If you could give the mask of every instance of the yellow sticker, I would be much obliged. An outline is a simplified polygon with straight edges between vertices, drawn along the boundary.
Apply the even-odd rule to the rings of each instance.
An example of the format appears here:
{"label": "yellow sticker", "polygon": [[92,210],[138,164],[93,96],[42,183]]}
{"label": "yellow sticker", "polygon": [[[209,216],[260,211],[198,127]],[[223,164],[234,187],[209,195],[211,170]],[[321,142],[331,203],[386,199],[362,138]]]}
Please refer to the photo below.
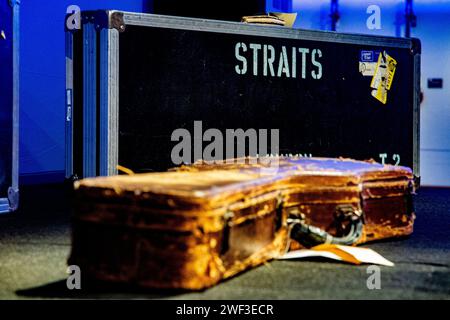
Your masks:
{"label": "yellow sticker", "polygon": [[379,54],[377,65],[375,69],[375,73],[373,77],[371,82],[371,86],[374,90],[373,89],[371,95],[384,104],[386,104],[387,100],[387,96],[388,92],[391,88],[397,65],[397,61],[389,55],[384,51]]}
{"label": "yellow sticker", "polygon": [[387,90],[390,90],[392,84],[396,69],[397,63],[397,61],[393,58],[391,56],[387,55],[387,87],[386,85]]}

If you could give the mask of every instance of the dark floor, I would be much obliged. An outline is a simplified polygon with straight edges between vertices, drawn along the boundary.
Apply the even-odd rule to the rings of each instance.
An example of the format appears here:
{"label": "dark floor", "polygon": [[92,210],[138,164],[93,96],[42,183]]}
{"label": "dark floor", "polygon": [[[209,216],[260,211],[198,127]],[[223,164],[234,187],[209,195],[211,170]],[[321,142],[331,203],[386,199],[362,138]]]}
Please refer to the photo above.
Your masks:
{"label": "dark floor", "polygon": [[206,291],[198,293],[186,293],[141,291],[127,288],[109,287],[84,288],[80,291],[74,292],[66,289],[66,261],[70,248],[69,204],[65,200],[63,187],[58,186],[22,188],[22,210],[16,214],[0,217],[0,299],[61,298],[134,298],[203,299],[379,299],[450,299],[450,189],[433,189],[421,188],[416,200],[417,221],[414,234],[408,239],[397,241],[372,244],[367,246],[377,251],[396,264],[393,268],[381,267],[381,290],[367,290],[367,266],[355,266],[339,263],[319,261],[275,261],[245,273]]}

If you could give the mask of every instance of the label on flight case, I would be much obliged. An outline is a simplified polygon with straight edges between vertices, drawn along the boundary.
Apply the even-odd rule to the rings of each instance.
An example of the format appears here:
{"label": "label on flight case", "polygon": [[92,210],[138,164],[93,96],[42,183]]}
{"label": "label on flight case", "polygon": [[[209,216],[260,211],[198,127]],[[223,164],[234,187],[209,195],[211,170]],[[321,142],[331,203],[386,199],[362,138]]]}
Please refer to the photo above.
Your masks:
{"label": "label on flight case", "polygon": [[375,71],[377,64],[378,57],[380,53],[380,51],[365,50],[361,50],[360,52],[359,67],[359,72],[364,76],[373,76],[375,73]]}
{"label": "label on flight case", "polygon": [[387,100],[387,94],[391,87],[395,73],[397,64],[397,61],[386,53],[386,51],[384,51],[378,55],[378,61],[375,69],[375,73],[373,77],[370,86],[375,90],[372,90],[371,95],[384,104],[386,104]]}

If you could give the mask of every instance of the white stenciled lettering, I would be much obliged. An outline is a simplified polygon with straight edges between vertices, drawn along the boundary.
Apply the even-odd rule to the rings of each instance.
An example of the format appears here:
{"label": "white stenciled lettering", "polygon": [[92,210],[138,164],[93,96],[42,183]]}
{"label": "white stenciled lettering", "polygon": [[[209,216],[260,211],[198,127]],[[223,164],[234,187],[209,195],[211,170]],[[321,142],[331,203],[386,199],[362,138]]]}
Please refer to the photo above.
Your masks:
{"label": "white stenciled lettering", "polygon": [[281,77],[282,73],[284,73],[286,77],[290,78],[289,64],[287,56],[286,48],[284,45],[280,54],[278,69],[277,76],[280,77]]}
{"label": "white stenciled lettering", "polygon": [[322,75],[322,64],[316,59],[322,57],[322,53],[320,49],[314,49],[312,52],[312,64],[318,69],[312,71],[311,74],[314,79],[321,79]]}
{"label": "white stenciled lettering", "polygon": [[297,76],[297,66],[296,61],[297,51],[296,53],[297,48],[295,47],[293,47],[292,50],[292,78],[296,78]]}
{"label": "white stenciled lettering", "polygon": [[299,52],[301,53],[302,57],[301,74],[302,79],[305,79],[306,77],[306,56],[308,52],[309,54],[309,49],[305,48],[299,48]]}
{"label": "white stenciled lettering", "polygon": [[[267,69],[269,68],[271,76],[273,76],[275,75],[273,65],[275,58],[275,50],[273,46],[269,45],[264,45],[264,50],[263,48],[264,54],[264,58],[263,75],[266,76],[267,76]],[[270,57],[269,59],[268,52],[269,50],[270,52]]]}
{"label": "white stenciled lettering", "polygon": [[258,75],[258,50],[259,50],[263,47],[259,44],[255,44],[251,43],[249,47],[253,50],[253,75],[256,76]]}
{"label": "white stenciled lettering", "polygon": [[235,68],[237,74],[246,74],[247,70],[247,60],[244,56],[240,54],[240,49],[242,49],[242,52],[246,52],[247,51],[247,47],[245,44],[245,43],[240,42],[236,44],[235,49],[235,53],[236,59],[242,63],[242,66],[236,65]]}
{"label": "white stenciled lettering", "polygon": [[[235,56],[239,63],[235,67],[237,74],[242,75],[247,73],[248,68],[252,68],[252,72],[253,76],[257,76],[287,78],[292,78],[311,79],[318,80],[323,78],[323,67],[321,59],[323,55],[322,50],[315,48],[314,49],[283,46],[276,47],[269,44],[262,44],[252,43],[246,44],[242,42],[238,42],[235,47]],[[252,66],[248,66],[248,63],[252,64]]]}
{"label": "white stenciled lettering", "polygon": [[395,154],[393,155],[393,159],[395,162],[395,166],[399,166],[400,164],[400,156],[399,154]]}
{"label": "white stenciled lettering", "polygon": [[379,156],[381,164],[384,164],[382,165],[388,164],[388,163],[391,157],[393,162],[393,163],[395,166],[399,166],[401,162],[401,158],[399,154],[392,154],[392,157],[386,153],[380,153]]}

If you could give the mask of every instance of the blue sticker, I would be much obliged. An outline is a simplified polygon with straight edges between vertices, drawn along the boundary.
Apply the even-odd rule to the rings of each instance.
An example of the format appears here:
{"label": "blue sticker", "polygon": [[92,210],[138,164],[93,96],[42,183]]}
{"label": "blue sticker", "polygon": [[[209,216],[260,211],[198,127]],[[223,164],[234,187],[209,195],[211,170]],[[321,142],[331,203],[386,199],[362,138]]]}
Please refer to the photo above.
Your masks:
{"label": "blue sticker", "polygon": [[360,61],[363,62],[376,62],[378,61],[378,57],[380,53],[380,51],[361,50],[360,55]]}

